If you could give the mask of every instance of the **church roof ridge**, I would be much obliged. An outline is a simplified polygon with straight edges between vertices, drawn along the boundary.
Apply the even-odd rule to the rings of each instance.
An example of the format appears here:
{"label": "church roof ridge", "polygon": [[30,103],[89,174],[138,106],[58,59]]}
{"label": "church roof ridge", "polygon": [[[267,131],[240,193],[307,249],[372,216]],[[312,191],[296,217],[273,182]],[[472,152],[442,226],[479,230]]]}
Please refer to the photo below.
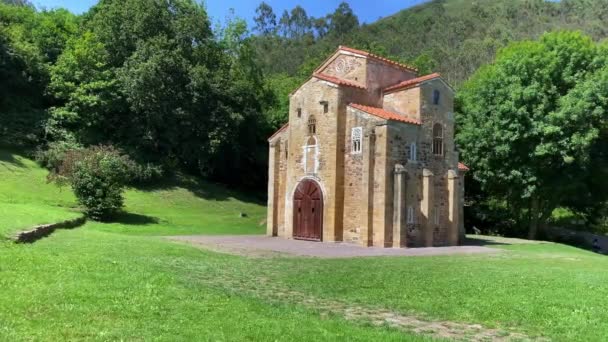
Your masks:
{"label": "church roof ridge", "polygon": [[272,139],[286,129],[289,125],[288,121],[286,124],[285,124],[274,133],[268,138],[268,141],[272,140]]}
{"label": "church roof ridge", "polygon": [[430,74],[407,80],[383,89],[385,94],[391,92],[398,90],[404,89],[417,86],[423,82],[431,80],[437,78],[441,78],[441,74],[437,73]]}
{"label": "church roof ridge", "polygon": [[417,125],[421,125],[421,122],[417,120],[408,118],[404,116],[381,108],[363,105],[355,103],[350,103],[349,106],[367,113],[387,120],[391,120],[405,123]]}
{"label": "church roof ridge", "polygon": [[465,171],[465,172],[470,170],[468,166],[461,162],[459,162],[458,165],[458,170],[461,171]]}
{"label": "church roof ridge", "polygon": [[320,73],[314,73],[313,76],[314,77],[333,83],[339,85],[348,86],[361,89],[367,89],[366,87],[354,82],[349,81],[347,80],[332,76]]}
{"label": "church roof ridge", "polygon": [[342,50],[345,51],[361,55],[379,61],[384,62],[391,65],[417,73],[418,69],[410,65],[398,62],[366,51],[357,49],[342,45],[338,46],[338,51]]}

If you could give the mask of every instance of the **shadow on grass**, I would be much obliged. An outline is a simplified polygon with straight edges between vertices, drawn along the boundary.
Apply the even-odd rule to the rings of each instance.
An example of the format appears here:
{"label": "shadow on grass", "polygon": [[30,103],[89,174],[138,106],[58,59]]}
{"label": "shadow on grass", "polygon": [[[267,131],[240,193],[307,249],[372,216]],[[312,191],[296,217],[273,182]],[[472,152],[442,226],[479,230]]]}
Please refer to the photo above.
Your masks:
{"label": "shadow on grass", "polygon": [[107,222],[110,223],[118,223],[126,225],[146,225],[159,224],[159,218],[133,213],[123,212],[115,215],[112,219]]}
{"label": "shadow on grass", "polygon": [[243,202],[247,202],[262,205],[266,205],[265,193],[257,192],[251,192],[237,190],[234,186],[210,182],[193,176],[185,175],[176,175],[169,179],[159,181],[154,184],[142,185],[136,187],[137,190],[148,192],[172,190],[179,188],[186,189],[196,196],[206,200],[225,201],[232,198]]}
{"label": "shadow on grass", "polygon": [[505,242],[499,241],[494,240],[490,238],[478,237],[466,237],[464,242],[463,245],[472,246],[482,246],[503,245],[514,245],[514,243]]}
{"label": "shadow on grass", "polygon": [[15,157],[16,154],[20,154],[18,152],[13,150],[9,148],[2,148],[0,145],[0,162],[2,162],[10,164],[10,165],[22,168],[26,166],[21,161],[16,158]]}

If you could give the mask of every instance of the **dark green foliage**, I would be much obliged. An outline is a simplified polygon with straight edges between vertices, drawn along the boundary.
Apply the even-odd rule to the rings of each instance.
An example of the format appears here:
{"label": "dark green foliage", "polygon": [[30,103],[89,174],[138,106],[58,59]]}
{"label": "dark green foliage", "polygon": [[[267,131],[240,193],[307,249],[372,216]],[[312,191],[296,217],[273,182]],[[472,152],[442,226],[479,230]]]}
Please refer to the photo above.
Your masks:
{"label": "dark green foliage", "polygon": [[79,203],[85,207],[86,213],[90,218],[97,220],[107,219],[118,212],[123,206],[123,195],[124,189],[129,179],[128,167],[131,163],[128,158],[112,147],[96,146],[85,149],[67,151],[62,164],[59,168],[56,177],[69,183]]}
{"label": "dark green foliage", "polygon": [[499,202],[503,202],[515,221],[521,225],[530,225],[529,236],[534,238],[538,227],[547,222],[555,207],[586,198],[584,207],[593,212],[591,202],[602,203],[606,200],[605,182],[607,169],[605,165],[606,125],[608,105],[607,66],[603,60],[604,51],[588,37],[576,32],[559,32],[543,35],[539,41],[525,41],[512,44],[500,51],[494,63],[479,69],[458,94],[462,112],[458,115],[459,133],[457,137],[462,156],[470,165],[484,192]]}
{"label": "dark green foliage", "polygon": [[36,153],[35,158],[38,163],[43,167],[50,170],[53,173],[58,173],[65,159],[67,154],[73,151],[81,150],[82,146],[78,144],[65,141],[50,142],[46,148],[46,149],[39,148]]}
{"label": "dark green foliage", "polygon": [[[561,29],[581,30],[597,41],[608,37],[608,29],[606,24],[608,0],[571,0],[555,1],[533,0],[481,0],[475,1],[453,0],[433,0],[415,7],[399,12],[370,24],[366,24],[356,27],[356,17],[350,17],[348,10],[337,9],[335,13],[324,18],[329,25],[329,32],[324,31],[327,26],[321,24],[322,30],[315,32],[316,40],[294,39],[273,41],[274,49],[267,49],[265,37],[257,37],[256,43],[264,53],[259,55],[261,65],[267,73],[286,73],[293,76],[301,64],[308,58],[326,54],[341,44],[362,47],[374,45],[379,46],[385,51],[382,55],[420,66],[423,72],[440,72],[457,88],[481,66],[492,61],[497,50],[513,41],[539,38],[542,33]],[[347,23],[343,28],[330,18],[337,15]]]}

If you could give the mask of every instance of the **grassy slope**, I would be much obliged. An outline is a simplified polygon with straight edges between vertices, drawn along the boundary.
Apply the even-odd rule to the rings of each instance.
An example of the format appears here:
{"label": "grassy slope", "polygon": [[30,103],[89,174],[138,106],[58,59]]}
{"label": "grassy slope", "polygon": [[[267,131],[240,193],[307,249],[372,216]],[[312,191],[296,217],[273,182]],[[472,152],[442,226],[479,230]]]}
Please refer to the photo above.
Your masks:
{"label": "grassy slope", "polygon": [[[608,334],[608,274],[608,258],[556,244],[500,246],[506,252],[494,255],[336,260],[293,258],[251,259],[215,253],[165,241],[161,238],[146,235],[203,232],[261,232],[257,222],[264,208],[241,202],[215,188],[214,197],[177,188],[153,191],[131,191],[128,197],[129,211],[139,214],[125,217],[122,223],[107,224],[91,223],[80,229],[59,232],[32,245],[0,244],[0,286],[4,298],[0,303],[0,340],[116,339],[205,340],[417,340],[421,338],[384,328],[355,324],[334,316],[323,316],[286,299],[270,300],[263,293],[265,281],[285,290],[296,290],[316,297],[417,315],[428,318],[460,321],[501,328],[512,327],[532,335],[543,335],[555,340],[600,340]],[[240,211],[250,212],[250,226],[237,218]],[[47,205],[43,196],[33,196],[30,205]],[[218,227],[208,229],[203,225],[216,222]],[[160,223],[144,224],[155,216]],[[178,216],[183,209],[188,215]]]}
{"label": "grassy slope", "polygon": [[[17,245],[0,240],[0,287],[3,299],[0,303],[0,340],[214,340],[274,340],[281,341],[304,340],[397,340],[425,341],[429,339],[387,330],[356,325],[337,317],[320,318],[313,312],[290,304],[268,303],[255,297],[238,295],[229,288],[203,282],[191,275],[191,268],[203,266],[210,271],[250,270],[252,265],[239,263],[240,258],[222,255],[168,242],[160,238],[144,236],[158,234],[163,235],[205,233],[261,233],[265,229],[259,224],[265,215],[264,207],[255,202],[238,200],[235,193],[210,184],[197,184],[182,180],[158,189],[130,190],[127,194],[127,214],[122,216],[118,223],[104,224],[92,222],[77,230],[60,231],[32,245]],[[46,183],[46,172],[31,161],[13,152],[1,151],[0,156],[0,208],[3,231],[13,232],[36,223],[50,222],[74,216],[75,200],[69,192]],[[242,211],[247,217],[239,217]]]}
{"label": "grassy slope", "polygon": [[16,153],[5,150],[0,150],[0,238],[11,235],[20,230],[28,228],[37,224],[53,223],[62,220],[79,216],[78,212],[74,211],[75,201],[69,189],[63,189],[47,183],[46,178],[47,172],[39,167],[32,161]]}

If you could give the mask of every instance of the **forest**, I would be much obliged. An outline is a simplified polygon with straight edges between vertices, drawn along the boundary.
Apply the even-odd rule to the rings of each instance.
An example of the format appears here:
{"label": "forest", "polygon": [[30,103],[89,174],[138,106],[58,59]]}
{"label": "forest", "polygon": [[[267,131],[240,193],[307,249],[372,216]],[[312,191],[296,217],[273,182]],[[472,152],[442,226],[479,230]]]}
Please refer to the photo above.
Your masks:
{"label": "forest", "polygon": [[[67,151],[93,146],[111,146],[129,157],[136,170],[133,179],[144,184],[180,171],[247,190],[263,193],[267,176],[267,138],[287,120],[288,96],[338,45],[348,45],[416,66],[421,73],[440,72],[459,92],[457,107],[461,156],[473,169],[467,195],[471,224],[514,232],[527,231],[552,219],[555,211],[565,211],[585,221],[586,226],[605,230],[606,204],[600,180],[604,175],[605,89],[594,89],[604,76],[603,41],[608,35],[608,0],[566,0],[555,2],[540,0],[434,0],[364,25],[345,1],[325,17],[311,17],[301,5],[279,14],[263,1],[256,10],[253,27],[249,27],[244,19],[233,16],[215,28],[203,5],[193,0],[150,1],[140,0],[103,0],[80,16],[63,9],[39,10],[26,0],[0,0],[0,143],[29,150],[50,168],[56,167]],[[511,81],[522,87],[501,93],[501,82],[509,72],[526,74]],[[546,78],[529,76],[525,68],[538,68]],[[478,157],[501,148],[495,159]],[[485,130],[478,129],[479,122],[486,122]],[[536,98],[528,93],[534,89],[539,94]],[[530,88],[537,83],[547,87]]]}

